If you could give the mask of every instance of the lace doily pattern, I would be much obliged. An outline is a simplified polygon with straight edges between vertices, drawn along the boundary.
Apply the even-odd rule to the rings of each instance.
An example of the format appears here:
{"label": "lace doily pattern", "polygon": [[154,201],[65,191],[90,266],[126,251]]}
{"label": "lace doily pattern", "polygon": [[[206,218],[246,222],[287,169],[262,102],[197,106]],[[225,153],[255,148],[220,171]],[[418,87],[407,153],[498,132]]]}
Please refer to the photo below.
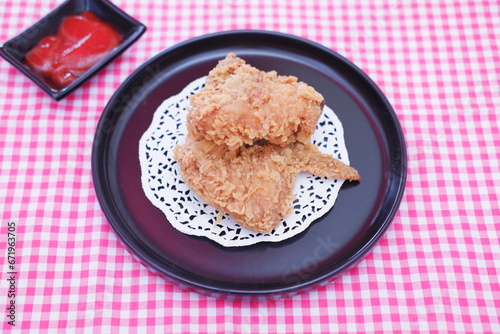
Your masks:
{"label": "lace doily pattern", "polygon": [[[186,234],[206,237],[224,246],[230,247],[245,246],[261,242],[277,242],[294,236],[302,232],[314,221],[328,212],[333,206],[344,180],[329,179],[299,172],[293,192],[297,199],[292,203],[294,211],[283,219],[281,224],[269,234],[258,233],[242,227],[227,215],[224,215],[221,221],[217,222],[218,211],[198,197],[181,178],[179,166],[173,157],[173,148],[183,141],[187,133],[186,124],[186,115],[189,104],[189,96],[204,88],[205,76],[189,84],[180,93],[165,100],[156,110],[151,124],[141,138],[139,145],[139,155],[142,187],[148,199],[165,214],[167,220],[178,230]],[[343,126],[331,108],[325,106],[312,139],[322,152],[331,154],[343,162],[349,164],[348,156],[343,137]]]}

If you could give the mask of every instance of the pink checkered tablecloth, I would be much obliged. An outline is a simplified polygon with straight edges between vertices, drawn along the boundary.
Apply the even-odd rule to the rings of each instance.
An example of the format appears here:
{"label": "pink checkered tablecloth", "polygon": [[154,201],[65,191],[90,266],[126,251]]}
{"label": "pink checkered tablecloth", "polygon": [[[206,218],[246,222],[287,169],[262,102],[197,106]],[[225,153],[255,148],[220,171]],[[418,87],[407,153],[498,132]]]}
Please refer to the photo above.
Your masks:
{"label": "pink checkered tablecloth", "polygon": [[[186,333],[190,332],[257,333],[500,333],[500,5],[499,1],[432,0],[418,1],[395,0],[379,1],[192,0],[162,1],[116,0],[112,2],[147,26],[147,32],[126,52],[74,93],[57,103],[6,61],[0,59],[0,323],[4,331],[43,333]],[[216,299],[183,289],[150,272],[124,249],[104,217],[95,194],[91,171],[91,148],[96,125],[109,98],[131,72],[158,52],[185,40],[208,33],[237,29],[265,29],[301,36],[329,47],[357,64],[378,84],[393,106],[404,130],[408,153],[408,180],[400,208],[386,235],[363,261],[326,286],[288,298],[251,302]],[[1,0],[0,5],[0,43],[14,37],[60,3],[53,0]],[[10,296],[9,238],[10,225],[15,225],[15,296]],[[15,327],[10,324],[10,301],[15,301]]]}

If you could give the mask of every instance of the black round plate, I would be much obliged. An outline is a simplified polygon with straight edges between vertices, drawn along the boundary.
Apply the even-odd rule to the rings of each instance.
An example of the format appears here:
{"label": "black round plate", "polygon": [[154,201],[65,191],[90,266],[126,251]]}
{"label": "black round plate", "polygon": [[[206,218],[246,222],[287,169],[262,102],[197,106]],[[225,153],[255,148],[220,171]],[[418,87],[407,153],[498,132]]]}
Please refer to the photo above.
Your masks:
{"label": "black round plate", "polygon": [[[406,177],[406,151],[402,130],[393,109],[376,85],[359,69],[340,55],[320,45],[304,39],[275,32],[257,31],[231,31],[207,35],[189,40],[164,51],[148,61],[134,72],[121,86],[109,101],[98,125],[93,145],[92,160],[93,178],[98,198],[106,217],[125,246],[152,271],[176,282],[181,286],[220,296],[264,296],[295,293],[299,290],[327,282],[356,263],[371,250],[390,225],[402,198]],[[206,238],[182,234],[171,226],[161,211],[146,198],[141,185],[138,145],[140,138],[150,124],[155,110],[167,98],[178,93],[191,81],[208,73],[229,52],[234,52],[250,64],[262,70],[274,70],[283,75],[293,75],[312,86],[321,93],[342,122],[351,165],[359,171],[363,178],[360,182],[344,183],[335,205],[329,213],[316,221],[303,233],[279,243],[263,243],[237,248],[226,248]]]}

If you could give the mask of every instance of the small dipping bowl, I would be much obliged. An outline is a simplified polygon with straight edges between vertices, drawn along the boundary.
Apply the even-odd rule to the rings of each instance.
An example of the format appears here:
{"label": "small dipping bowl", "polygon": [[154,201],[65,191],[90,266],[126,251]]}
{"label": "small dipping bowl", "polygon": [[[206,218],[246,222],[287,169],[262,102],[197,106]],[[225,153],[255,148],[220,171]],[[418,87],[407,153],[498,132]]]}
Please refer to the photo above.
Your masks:
{"label": "small dipping bowl", "polygon": [[[75,90],[122,53],[145,32],[146,28],[143,24],[130,16],[114,5],[110,2],[105,0],[67,0],[60,5],[43,18],[20,34],[1,45],[0,46],[0,55],[34,82],[53,98],[58,101]],[[49,78],[33,69],[25,63],[24,58],[27,52],[37,45],[43,37],[56,33],[64,18],[70,15],[76,15],[86,11],[92,11],[101,20],[109,24],[121,34],[122,38],[121,44],[109,52],[107,56],[69,84],[63,87],[56,84]]]}

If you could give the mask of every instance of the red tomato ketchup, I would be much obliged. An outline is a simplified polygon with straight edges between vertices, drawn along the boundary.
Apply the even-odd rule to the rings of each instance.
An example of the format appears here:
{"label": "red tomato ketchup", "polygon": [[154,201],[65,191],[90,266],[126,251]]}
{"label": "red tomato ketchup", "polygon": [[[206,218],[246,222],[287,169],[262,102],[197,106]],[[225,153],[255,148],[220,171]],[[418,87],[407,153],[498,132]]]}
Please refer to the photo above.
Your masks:
{"label": "red tomato ketchup", "polygon": [[65,17],[56,34],[46,36],[32,49],[27,53],[25,59],[28,64],[37,71],[46,75],[52,79],[55,83],[61,86],[67,85],[105,57],[109,52],[120,44],[122,39],[118,31],[106,23],[101,21],[91,10],[78,15],[73,15]]}

